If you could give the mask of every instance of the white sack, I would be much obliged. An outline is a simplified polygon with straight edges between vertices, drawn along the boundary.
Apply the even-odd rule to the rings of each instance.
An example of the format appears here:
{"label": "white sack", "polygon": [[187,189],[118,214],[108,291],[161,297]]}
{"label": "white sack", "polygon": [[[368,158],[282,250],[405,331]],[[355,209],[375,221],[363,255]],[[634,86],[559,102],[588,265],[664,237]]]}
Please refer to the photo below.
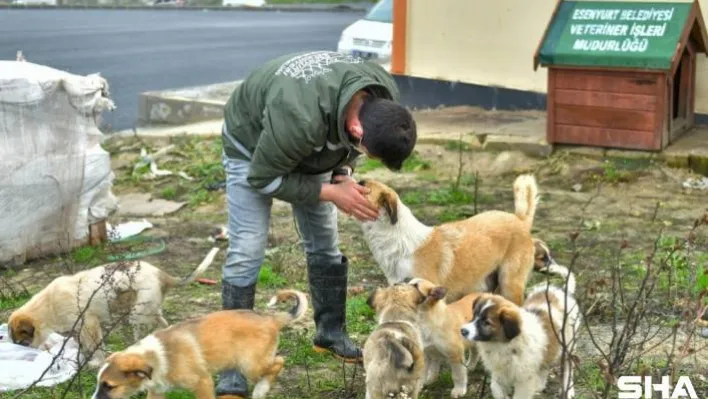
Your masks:
{"label": "white sack", "polygon": [[117,209],[117,201],[110,191],[114,177],[110,165],[110,155],[99,146],[103,136],[97,125],[101,112],[116,108],[109,96],[108,83],[98,75],[79,76],[28,62],[0,61],[0,263],[61,250],[68,250],[87,241],[89,224],[102,220]]}
{"label": "white sack", "polygon": [[67,381],[77,372],[78,364],[83,361],[77,342],[72,338],[67,339],[59,334],[54,333],[49,336],[42,349],[34,349],[11,343],[7,335],[7,324],[0,325],[0,392],[4,392],[28,388],[33,385],[43,387],[50,387]]}

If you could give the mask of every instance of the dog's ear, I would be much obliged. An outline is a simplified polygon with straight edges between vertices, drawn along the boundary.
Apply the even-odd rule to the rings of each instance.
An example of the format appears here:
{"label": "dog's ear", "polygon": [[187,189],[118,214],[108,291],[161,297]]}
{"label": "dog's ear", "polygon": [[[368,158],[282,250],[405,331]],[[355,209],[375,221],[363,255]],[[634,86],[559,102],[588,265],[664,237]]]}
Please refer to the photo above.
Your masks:
{"label": "dog's ear", "polygon": [[380,307],[383,296],[384,295],[380,288],[376,288],[370,295],[367,300],[367,305],[372,309],[375,311],[378,311],[378,307]]}
{"label": "dog's ear", "polygon": [[446,295],[448,291],[448,289],[444,287],[441,286],[433,288],[430,292],[428,296],[438,301],[443,299]]}
{"label": "dog's ear", "polygon": [[436,304],[446,296],[448,290],[444,287],[438,286],[430,289],[425,299],[426,305],[431,306]]}
{"label": "dog's ear", "polygon": [[478,295],[474,300],[472,304],[472,310],[473,316],[477,313],[477,309],[483,298],[483,295]]}
{"label": "dog's ear", "polygon": [[502,326],[504,334],[507,340],[511,340],[520,334],[520,321],[517,315],[507,310],[502,310],[499,314],[499,320]]}
{"label": "dog's ear", "polygon": [[389,217],[390,221],[392,225],[396,224],[398,220],[397,207],[398,209],[397,202],[397,198],[390,193],[384,191],[379,198],[379,205],[383,207],[387,213]]}

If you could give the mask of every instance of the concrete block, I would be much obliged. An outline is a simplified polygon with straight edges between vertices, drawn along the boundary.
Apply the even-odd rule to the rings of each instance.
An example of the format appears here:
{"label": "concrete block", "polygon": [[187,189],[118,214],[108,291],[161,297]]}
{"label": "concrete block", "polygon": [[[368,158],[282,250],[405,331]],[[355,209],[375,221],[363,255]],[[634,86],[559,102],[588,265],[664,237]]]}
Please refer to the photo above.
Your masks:
{"label": "concrete block", "polygon": [[179,97],[164,97],[157,94],[144,94],[141,95],[139,102],[139,119],[142,124],[160,124],[181,125],[223,118],[223,110],[224,104],[219,101],[207,100],[203,99],[197,100]]}
{"label": "concrete block", "polygon": [[497,151],[519,151],[529,156],[536,157],[540,157],[544,158],[549,156],[553,151],[553,146],[547,143],[545,138],[537,136],[527,136],[505,135],[491,134],[486,137],[483,146],[484,150]]}
{"label": "concrete block", "polygon": [[658,153],[649,151],[618,150],[610,149],[605,152],[605,156],[609,158],[613,158],[635,160],[650,160],[658,158]]}
{"label": "concrete block", "polygon": [[708,175],[708,127],[699,127],[687,133],[682,136],[663,151],[661,158],[669,165],[675,167],[679,167],[690,168],[696,172],[704,175]]}
{"label": "concrete block", "polygon": [[571,146],[571,145],[555,145],[555,151],[564,151],[568,153],[573,155],[577,155],[589,158],[596,159],[600,159],[604,158],[606,153],[606,149],[598,147]]}
{"label": "concrete block", "polygon": [[665,151],[658,156],[659,160],[664,162],[669,166],[675,168],[689,168],[689,156],[686,154],[682,154],[674,152],[667,152]]}
{"label": "concrete block", "polygon": [[477,135],[470,133],[464,134],[462,135],[454,133],[438,133],[420,132],[417,142],[419,144],[449,145],[455,145],[461,141],[467,150],[477,150],[482,149],[482,142]]}

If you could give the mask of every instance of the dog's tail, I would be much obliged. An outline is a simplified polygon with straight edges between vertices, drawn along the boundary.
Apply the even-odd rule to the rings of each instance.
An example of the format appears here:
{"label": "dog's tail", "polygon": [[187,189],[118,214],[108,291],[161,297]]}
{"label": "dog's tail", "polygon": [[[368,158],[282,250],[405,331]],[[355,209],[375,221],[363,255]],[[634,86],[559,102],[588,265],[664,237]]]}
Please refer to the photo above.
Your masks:
{"label": "dog's tail", "polygon": [[515,214],[525,225],[530,232],[533,223],[537,204],[538,189],[535,177],[531,174],[519,175],[513,185],[515,208]]}
{"label": "dog's tail", "polygon": [[383,343],[384,353],[388,353],[391,362],[398,370],[412,370],[415,365],[415,359],[414,354],[416,346],[416,343],[406,336],[396,336],[391,333]]}
{"label": "dog's tail", "polygon": [[574,295],[576,288],[576,284],[575,275],[566,267],[553,262],[546,267],[539,270],[541,271],[559,276],[565,280],[566,282],[567,293]]}
{"label": "dog's tail", "polygon": [[167,287],[179,286],[183,286],[189,284],[195,280],[199,276],[212,264],[215,257],[220,248],[214,246],[210,251],[196,269],[188,276],[182,279],[180,279],[170,276],[167,279]]}
{"label": "dog's tail", "polygon": [[267,306],[272,308],[278,303],[282,303],[289,299],[294,298],[295,300],[295,306],[288,312],[282,312],[275,315],[281,327],[302,319],[305,314],[308,307],[308,300],[306,295],[301,291],[287,289],[289,290],[279,290],[276,295],[271,298]]}

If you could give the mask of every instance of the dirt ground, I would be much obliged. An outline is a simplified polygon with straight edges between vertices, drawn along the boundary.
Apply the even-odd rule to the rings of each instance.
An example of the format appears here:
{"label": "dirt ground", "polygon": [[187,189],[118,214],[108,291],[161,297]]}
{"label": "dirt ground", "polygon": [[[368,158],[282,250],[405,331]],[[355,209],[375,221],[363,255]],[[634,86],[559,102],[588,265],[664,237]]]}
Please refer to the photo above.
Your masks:
{"label": "dirt ground", "polygon": [[[696,337],[686,330],[686,314],[697,297],[708,260],[708,227],[698,227],[689,247],[681,246],[680,260],[674,250],[708,208],[707,192],[684,189],[681,184],[691,173],[646,160],[592,159],[560,152],[547,159],[533,159],[516,152],[471,152],[452,144],[445,146],[423,144],[401,173],[388,172],[375,162],[363,162],[355,177],[376,178],[391,185],[421,221],[431,225],[467,217],[490,209],[513,210],[512,182],[519,173],[534,172],[540,187],[540,201],[532,233],[548,243],[560,264],[570,264],[575,253],[580,253],[572,264],[578,276],[580,305],[587,311],[587,327],[583,327],[577,353],[576,389],[580,397],[592,398],[603,389],[602,355],[592,342],[609,345],[616,308],[609,294],[608,277],[613,269],[624,272],[627,297],[640,290],[648,256],[657,242],[657,254],[672,258],[664,267],[672,278],[659,280],[648,312],[647,321],[663,320],[667,323],[654,325],[657,336],[644,343],[645,351],[631,366],[632,371],[659,374],[675,361],[677,371],[689,374],[699,395],[708,395],[708,340]],[[225,197],[219,185],[224,173],[219,168],[220,141],[212,138],[172,138],[176,148],[159,168],[183,171],[197,178],[192,183],[174,176],[148,181],[131,173],[141,145],[155,149],[166,145],[165,140],[140,143],[128,138],[109,143],[117,176],[114,192],[119,195],[131,192],[150,192],[154,197],[187,202],[186,206],[175,214],[149,219],[155,226],[144,235],[165,240],[165,251],[144,259],[177,276],[187,275],[201,260],[213,244],[207,239],[214,227],[226,223]],[[280,351],[287,359],[286,368],[269,397],[278,398],[364,398],[362,367],[345,365],[327,356],[312,353],[310,349],[314,325],[310,316],[308,321],[283,332]],[[278,288],[289,287],[307,290],[305,261],[289,205],[276,201],[273,210],[266,263],[259,279],[257,305],[259,309]],[[365,305],[369,291],[386,282],[362,238],[358,222],[340,214],[340,247],[351,263],[348,309],[349,330],[354,340],[362,344],[375,325],[372,311]],[[100,264],[113,249],[109,247],[79,249],[64,257],[35,261],[23,269],[3,272],[16,286],[23,285],[32,293],[61,273]],[[170,323],[220,309],[220,283],[213,285],[195,284],[170,293],[165,303],[166,317]],[[469,398],[492,398],[480,365],[470,373]],[[452,385],[449,373],[443,373],[439,381],[424,390],[424,398],[448,397]],[[220,241],[221,253],[203,277],[219,282],[227,244]],[[111,350],[120,350],[131,341],[129,331],[117,331],[107,344]],[[558,378],[553,374],[543,397],[556,397]],[[682,355],[667,361],[666,352],[687,342]],[[671,334],[671,319],[680,324],[675,341],[665,337]],[[5,319],[17,302],[0,307],[0,319]],[[168,398],[192,398],[189,394],[177,391]],[[53,397],[37,389],[28,397]],[[94,380],[87,376],[84,383],[89,392]],[[113,217],[111,223],[117,224],[129,218]]]}

